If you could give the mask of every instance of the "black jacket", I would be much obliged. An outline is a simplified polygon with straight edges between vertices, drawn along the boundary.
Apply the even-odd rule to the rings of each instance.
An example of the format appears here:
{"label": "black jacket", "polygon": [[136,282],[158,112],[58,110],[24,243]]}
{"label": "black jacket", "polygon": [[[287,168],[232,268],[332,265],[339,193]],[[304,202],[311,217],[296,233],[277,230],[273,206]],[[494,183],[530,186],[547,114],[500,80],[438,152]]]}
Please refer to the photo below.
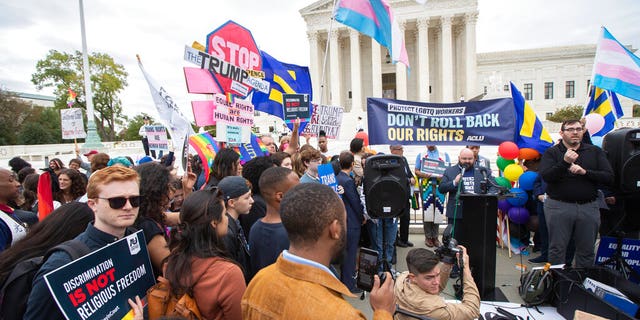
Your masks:
{"label": "black jacket", "polygon": [[598,186],[610,186],[614,178],[614,173],[610,164],[607,159],[603,150],[598,147],[589,144],[581,143],[579,147],[576,151],[579,156],[574,163],[580,166],[587,171],[585,175],[577,175],[569,172],[570,163],[564,162],[564,155],[567,150],[566,146],[561,142],[556,145],[547,149],[541,158],[541,162],[539,168],[539,173],[544,181],[547,185],[546,193],[551,199],[568,202],[588,202],[596,199]]}

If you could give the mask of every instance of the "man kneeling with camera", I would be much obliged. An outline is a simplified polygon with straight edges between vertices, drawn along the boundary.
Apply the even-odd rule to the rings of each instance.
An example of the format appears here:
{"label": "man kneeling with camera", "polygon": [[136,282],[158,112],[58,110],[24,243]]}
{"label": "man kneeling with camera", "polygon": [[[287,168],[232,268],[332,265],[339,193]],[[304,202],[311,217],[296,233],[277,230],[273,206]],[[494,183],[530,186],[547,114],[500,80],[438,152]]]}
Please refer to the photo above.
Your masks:
{"label": "man kneeling with camera", "polygon": [[[403,273],[397,277],[394,290],[399,309],[407,311],[416,315],[440,320],[447,319],[474,319],[480,317],[480,299],[479,292],[474,281],[468,264],[469,260],[466,249],[462,246],[458,246],[462,251],[454,254],[458,256],[451,259],[440,258],[435,253],[423,248],[411,249],[406,256],[406,260],[409,271]],[[462,302],[447,303],[439,294],[446,286],[454,262],[459,259],[460,254],[462,254],[462,267],[463,291]],[[396,319],[411,319],[411,317],[397,314]]]}

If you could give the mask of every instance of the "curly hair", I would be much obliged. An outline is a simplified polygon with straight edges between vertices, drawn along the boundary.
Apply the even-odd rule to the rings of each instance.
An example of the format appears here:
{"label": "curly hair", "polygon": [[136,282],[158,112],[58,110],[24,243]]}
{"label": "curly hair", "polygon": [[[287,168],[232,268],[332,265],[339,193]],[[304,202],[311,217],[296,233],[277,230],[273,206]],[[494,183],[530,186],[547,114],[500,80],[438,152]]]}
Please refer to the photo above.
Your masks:
{"label": "curly hair", "polygon": [[165,226],[163,213],[165,204],[168,200],[169,193],[170,173],[169,168],[156,162],[149,162],[138,166],[135,168],[140,178],[140,193],[142,199],[137,220],[140,221],[142,217],[147,217],[152,219],[159,223],[164,227]]}
{"label": "curly hair", "polygon": [[[67,169],[69,168],[59,171],[58,178],[63,175],[66,175],[71,181],[69,192],[72,199],[76,199],[80,197],[86,193],[87,187],[87,179],[83,178],[81,173],[74,169]],[[58,201],[62,203],[66,202],[64,198],[65,190],[61,190],[56,193],[55,198]]]}
{"label": "curly hair", "polygon": [[242,176],[250,182],[252,186],[252,194],[260,194],[259,179],[263,172],[268,169],[275,166],[274,162],[270,156],[264,156],[260,157],[256,157],[245,163],[243,167]]}
{"label": "curly hair", "polygon": [[171,252],[167,259],[166,269],[164,276],[170,281],[172,292],[178,296],[190,292],[194,285],[191,270],[192,257],[197,257],[201,258],[220,257],[232,262],[225,248],[223,239],[219,237],[212,223],[222,221],[225,210],[222,193],[216,188],[194,192],[185,200],[180,211],[180,223],[177,228],[172,229],[170,235],[169,248]]}

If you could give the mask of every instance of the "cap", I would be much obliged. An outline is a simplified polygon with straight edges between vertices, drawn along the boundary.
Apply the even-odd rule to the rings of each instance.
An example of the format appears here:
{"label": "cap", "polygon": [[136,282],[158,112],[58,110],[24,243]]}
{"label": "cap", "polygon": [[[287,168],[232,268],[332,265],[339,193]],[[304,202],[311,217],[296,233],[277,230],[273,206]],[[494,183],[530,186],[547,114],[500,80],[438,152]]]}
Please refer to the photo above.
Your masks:
{"label": "cap", "polygon": [[140,165],[144,163],[150,162],[154,161],[152,160],[154,159],[149,156],[146,156],[142,158],[137,161],[138,165]]}
{"label": "cap", "polygon": [[221,180],[218,184],[218,189],[222,191],[225,200],[236,198],[245,194],[250,191],[248,184],[246,179],[240,176],[227,176]]}
{"label": "cap", "polygon": [[96,150],[92,150],[84,154],[84,156],[88,156],[98,154],[98,151]]}

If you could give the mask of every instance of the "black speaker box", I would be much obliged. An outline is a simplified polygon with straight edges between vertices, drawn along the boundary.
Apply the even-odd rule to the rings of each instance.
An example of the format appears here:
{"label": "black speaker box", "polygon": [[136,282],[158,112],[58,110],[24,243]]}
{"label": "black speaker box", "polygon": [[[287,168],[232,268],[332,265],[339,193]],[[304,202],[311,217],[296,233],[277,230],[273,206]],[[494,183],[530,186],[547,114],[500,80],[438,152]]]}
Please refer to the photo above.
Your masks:
{"label": "black speaker box", "polygon": [[367,212],[372,218],[386,218],[399,216],[408,205],[408,201],[410,190],[408,183],[407,175],[405,171],[405,161],[403,157],[395,155],[376,155],[366,159],[363,182]]}
{"label": "black speaker box", "polygon": [[615,183],[614,187],[625,193],[631,193],[640,192],[640,128],[622,128],[609,133],[604,138],[602,147],[606,151],[608,159],[614,171],[615,177]]}

